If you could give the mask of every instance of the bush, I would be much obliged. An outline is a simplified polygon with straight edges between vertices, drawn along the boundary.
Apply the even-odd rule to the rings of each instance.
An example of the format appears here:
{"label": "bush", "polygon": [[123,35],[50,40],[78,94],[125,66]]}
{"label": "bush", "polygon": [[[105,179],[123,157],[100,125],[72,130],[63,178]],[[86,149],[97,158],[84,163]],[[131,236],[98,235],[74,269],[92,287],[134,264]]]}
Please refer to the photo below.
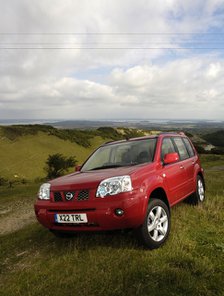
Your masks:
{"label": "bush", "polygon": [[44,125],[40,125],[36,124],[34,125],[20,125],[6,126],[2,126],[1,129],[3,131],[3,135],[10,140],[13,141],[20,137],[30,135],[35,135],[42,131],[43,132],[50,133],[54,128],[50,126]]}
{"label": "bush", "polygon": [[8,181],[8,180],[2,177],[0,177],[0,186],[6,185]]}
{"label": "bush", "polygon": [[198,145],[194,143],[193,143],[196,150],[199,154],[206,154],[209,152],[207,151],[203,148],[203,147]]}
{"label": "bush", "polygon": [[47,178],[51,179],[59,177],[63,175],[67,172],[69,168],[75,166],[77,162],[78,161],[74,158],[76,157],[66,157],[59,153],[55,154],[49,155],[47,160],[46,163],[45,171],[47,172]]}
{"label": "bush", "polygon": [[216,132],[204,135],[203,138],[204,139],[208,142],[215,146],[224,147],[224,130],[220,130],[216,131]]}
{"label": "bush", "polygon": [[220,148],[216,148],[218,147],[211,149],[211,151],[210,152],[217,155],[224,155],[224,150]]}
{"label": "bush", "polygon": [[111,127],[101,127],[97,129],[98,132],[101,137],[105,139],[105,138],[115,140],[119,140],[123,138],[121,134],[115,129]]}
{"label": "bush", "polygon": [[84,147],[87,148],[91,146],[90,139],[91,139],[95,136],[95,132],[93,131],[86,130],[70,129],[62,129],[64,130],[56,129],[51,129],[49,133],[49,134],[57,137],[63,140],[67,140],[73,143],[75,142],[76,143],[79,145]]}
{"label": "bush", "polygon": [[132,138],[144,136],[144,132],[131,128],[124,128],[120,127],[117,129],[110,127],[101,127],[97,129],[98,135],[105,139],[105,138],[115,140],[121,140],[123,139]]}

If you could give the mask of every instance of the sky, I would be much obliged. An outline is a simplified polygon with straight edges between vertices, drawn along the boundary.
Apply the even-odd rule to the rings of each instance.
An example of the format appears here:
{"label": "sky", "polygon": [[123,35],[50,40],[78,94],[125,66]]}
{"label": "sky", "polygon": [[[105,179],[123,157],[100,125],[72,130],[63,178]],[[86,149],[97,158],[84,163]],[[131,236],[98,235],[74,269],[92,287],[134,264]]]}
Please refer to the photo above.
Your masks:
{"label": "sky", "polygon": [[143,0],[89,0],[10,0],[6,1],[0,0],[0,119],[102,119],[193,119],[224,120],[224,0],[159,0],[155,1]]}

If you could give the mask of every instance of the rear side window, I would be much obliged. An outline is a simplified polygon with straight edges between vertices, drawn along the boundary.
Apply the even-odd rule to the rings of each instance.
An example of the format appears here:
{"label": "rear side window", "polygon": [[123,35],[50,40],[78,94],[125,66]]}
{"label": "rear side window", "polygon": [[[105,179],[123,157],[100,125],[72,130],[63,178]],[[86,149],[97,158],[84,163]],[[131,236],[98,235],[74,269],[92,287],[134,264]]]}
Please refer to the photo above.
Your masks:
{"label": "rear side window", "polygon": [[175,150],[175,148],[171,139],[169,138],[164,138],[162,144],[161,159],[164,160],[164,158],[165,154],[177,152]]}
{"label": "rear side window", "polygon": [[192,157],[196,154],[195,153],[190,142],[187,138],[183,138],[183,140],[187,148],[188,152],[190,156],[191,157]]}
{"label": "rear side window", "polygon": [[186,147],[183,141],[182,142],[182,138],[178,137],[177,137],[173,138],[173,139],[177,147],[181,161],[182,160],[189,158],[189,155]]}

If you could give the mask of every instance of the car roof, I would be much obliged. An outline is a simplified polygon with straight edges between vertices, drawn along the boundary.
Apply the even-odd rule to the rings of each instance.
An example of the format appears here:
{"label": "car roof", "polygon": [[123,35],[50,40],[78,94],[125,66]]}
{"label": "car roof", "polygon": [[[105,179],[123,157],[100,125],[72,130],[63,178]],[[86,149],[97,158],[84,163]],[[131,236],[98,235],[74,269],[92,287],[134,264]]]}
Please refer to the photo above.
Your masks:
{"label": "car roof", "polygon": [[149,139],[162,138],[168,136],[182,136],[186,137],[186,135],[182,132],[178,133],[172,132],[164,132],[153,135],[132,138],[128,138],[116,141],[111,141],[107,142],[100,146],[105,146],[110,145],[122,143],[129,141],[139,141]]}

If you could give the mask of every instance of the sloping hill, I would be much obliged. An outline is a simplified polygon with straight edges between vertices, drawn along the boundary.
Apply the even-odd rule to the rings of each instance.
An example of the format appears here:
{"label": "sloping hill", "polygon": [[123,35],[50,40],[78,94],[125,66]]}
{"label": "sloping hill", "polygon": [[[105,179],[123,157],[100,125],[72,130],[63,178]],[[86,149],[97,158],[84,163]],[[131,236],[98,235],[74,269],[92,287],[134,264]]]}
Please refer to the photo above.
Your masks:
{"label": "sloping hill", "polygon": [[110,127],[102,127],[96,130],[62,129],[57,129],[51,126],[43,125],[15,125],[13,126],[4,126],[0,127],[0,176],[11,180],[20,179],[33,180],[37,178],[41,178],[45,176],[44,167],[49,154],[60,153],[66,156],[75,156],[79,164],[81,164],[93,150],[103,143],[110,140],[118,140],[124,138],[135,137],[144,135],[143,131],[126,128],[115,129]]}
{"label": "sloping hill", "polygon": [[92,151],[105,141],[102,137],[96,136],[90,140],[91,145],[87,148],[71,142],[68,140],[63,140],[55,136],[47,134],[43,132],[39,132],[35,135],[28,135],[19,137],[12,141],[1,135],[0,138],[0,175],[6,178],[13,179],[17,176],[20,178],[24,178],[29,180],[45,176],[44,168],[45,162],[49,154],[57,153],[61,153],[67,156],[75,156],[79,163],[81,164]]}

